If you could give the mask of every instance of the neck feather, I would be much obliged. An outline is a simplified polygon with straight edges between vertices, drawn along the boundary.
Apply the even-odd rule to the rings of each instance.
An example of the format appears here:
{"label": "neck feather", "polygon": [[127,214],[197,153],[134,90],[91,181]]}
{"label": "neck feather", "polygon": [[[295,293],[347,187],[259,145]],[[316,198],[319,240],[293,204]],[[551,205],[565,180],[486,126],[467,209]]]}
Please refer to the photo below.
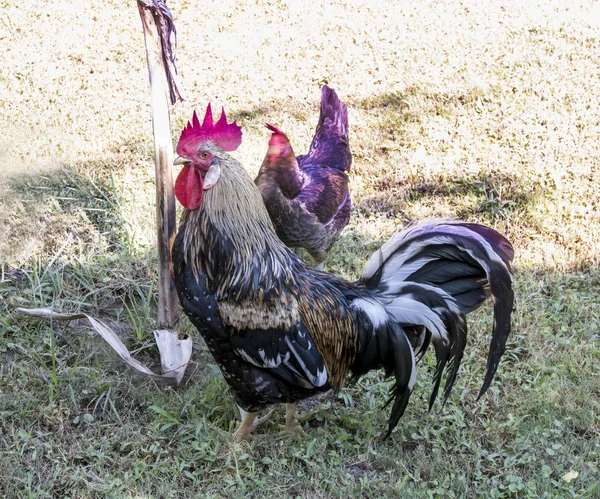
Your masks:
{"label": "neck feather", "polygon": [[298,195],[302,187],[303,181],[302,174],[298,167],[298,164],[293,153],[291,155],[278,161],[272,162],[266,158],[261,167],[257,181],[259,188],[264,195],[267,192],[276,184],[281,191],[287,198],[292,199]]}
{"label": "neck feather", "polygon": [[196,211],[184,210],[181,229],[185,231],[186,256],[198,276],[204,268],[212,290],[218,293],[220,298],[237,298],[258,292],[269,292],[282,280],[293,280],[293,269],[299,262],[286,246],[277,238],[273,225],[257,188],[239,162],[224,153],[221,162],[221,176],[213,188],[205,191],[201,206]]}

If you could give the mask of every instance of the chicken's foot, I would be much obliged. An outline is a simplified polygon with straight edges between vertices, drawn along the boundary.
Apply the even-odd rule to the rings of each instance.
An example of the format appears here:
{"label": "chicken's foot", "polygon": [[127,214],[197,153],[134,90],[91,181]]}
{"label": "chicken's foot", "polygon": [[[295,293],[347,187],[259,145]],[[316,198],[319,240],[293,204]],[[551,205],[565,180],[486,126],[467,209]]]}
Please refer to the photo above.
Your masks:
{"label": "chicken's foot", "polygon": [[311,416],[310,412],[300,415],[297,411],[297,403],[287,403],[286,406],[286,410],[285,425],[280,425],[280,433],[283,435],[288,435],[296,433],[304,434],[304,431],[298,423],[307,419]]}
{"label": "chicken's foot", "polygon": [[266,415],[259,418],[257,418],[258,412],[243,412],[243,418],[236,429],[233,434],[234,439],[239,440],[247,440],[252,432],[260,425],[266,422],[270,417],[273,412],[272,408]]}

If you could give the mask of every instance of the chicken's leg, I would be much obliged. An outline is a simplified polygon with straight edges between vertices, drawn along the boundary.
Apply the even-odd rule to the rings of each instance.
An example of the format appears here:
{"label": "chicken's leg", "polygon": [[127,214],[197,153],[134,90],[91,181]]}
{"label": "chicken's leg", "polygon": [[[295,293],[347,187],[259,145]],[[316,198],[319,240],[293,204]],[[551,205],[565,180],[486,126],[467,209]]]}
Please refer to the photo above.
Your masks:
{"label": "chicken's leg", "polygon": [[255,428],[255,421],[257,416],[257,412],[246,412],[241,422],[238,427],[233,434],[233,437],[237,440],[246,440],[249,438],[250,434]]}
{"label": "chicken's leg", "polygon": [[299,433],[303,434],[304,432],[298,423],[298,422],[303,421],[309,418],[311,414],[307,413],[301,415],[297,413],[297,403],[287,403],[286,406],[286,410],[285,425],[280,425],[280,434],[286,435],[295,433]]}
{"label": "chicken's leg", "polygon": [[273,411],[273,408],[264,416],[257,418],[258,412],[247,412],[238,406],[242,415],[242,420],[233,434],[234,439],[239,440],[247,440],[252,432],[260,425],[267,421],[270,417]]}
{"label": "chicken's leg", "polygon": [[328,254],[326,251],[320,250],[316,250],[318,251],[311,252],[311,256],[312,256],[315,262],[314,268],[319,271],[323,271],[324,267],[325,260],[327,259]]}
{"label": "chicken's leg", "polygon": [[[321,271],[325,270],[324,269],[324,262],[327,257],[327,253],[323,251],[320,251],[315,253],[311,253],[311,255],[315,261],[314,269]],[[303,249],[299,247],[295,247],[291,249],[294,253],[302,259],[303,253]]]}

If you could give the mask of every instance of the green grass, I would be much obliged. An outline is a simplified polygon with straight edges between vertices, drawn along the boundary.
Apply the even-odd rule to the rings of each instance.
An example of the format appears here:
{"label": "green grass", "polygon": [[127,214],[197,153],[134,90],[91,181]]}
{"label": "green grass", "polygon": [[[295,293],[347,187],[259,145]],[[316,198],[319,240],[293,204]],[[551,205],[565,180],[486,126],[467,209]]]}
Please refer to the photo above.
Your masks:
{"label": "green grass", "polygon": [[[600,358],[597,340],[600,333],[600,306],[588,289],[599,284],[600,275],[564,275],[523,272],[517,276],[518,301],[515,316],[515,330],[497,379],[488,395],[479,401],[474,400],[484,372],[490,309],[482,310],[473,316],[468,352],[456,387],[447,405],[426,413],[433,359],[425,358],[418,387],[405,416],[389,441],[380,441],[388,413],[380,410],[390,386],[375,372],[342,391],[339,397],[329,396],[314,408],[314,417],[305,424],[306,437],[279,437],[276,424],[284,416],[280,410],[248,445],[231,444],[230,435],[235,414],[224,380],[204,352],[195,353],[191,376],[178,392],[132,378],[100,342],[76,324],[67,326],[18,317],[4,305],[0,355],[2,359],[1,444],[0,462],[5,495],[60,496],[64,494],[167,497],[276,495],[329,497],[353,494],[395,494],[424,496],[478,496],[492,491],[495,497],[597,497],[600,450],[600,380],[594,374]],[[32,306],[50,304],[31,297],[31,280],[21,277],[4,286],[3,295],[26,298]],[[121,314],[121,334],[130,348],[142,344],[130,315]],[[64,289],[53,305],[64,310],[71,290]],[[54,289],[52,270],[37,285],[43,289]],[[151,364],[158,359],[148,347],[137,355]],[[569,484],[561,478],[572,469],[580,475]]]}
{"label": "green grass", "polygon": [[182,330],[194,336],[197,347],[182,387],[175,391],[135,377],[82,322],[53,323],[18,316],[15,307],[45,307],[103,317],[141,361],[158,369],[159,359],[151,333],[156,324],[156,272],[153,171],[148,86],[138,12],[115,1],[89,5],[65,1],[48,12],[30,0],[5,3],[0,28],[0,46],[7,59],[0,80],[0,115],[8,125],[0,138],[0,497],[46,497],[591,497],[600,497],[600,270],[600,176],[598,40],[597,2],[427,2],[288,4],[218,3],[205,10],[185,1],[171,3],[179,34],[178,67],[188,101],[172,109],[173,137],[192,112],[210,100],[226,109],[244,128],[244,143],[234,154],[255,174],[267,143],[266,120],[288,133],[297,154],[306,151],[316,124],[320,84],[328,81],[349,105],[351,142],[354,159],[351,181],[354,209],[352,219],[329,258],[326,269],[356,279],[369,255],[407,222],[427,217],[451,216],[486,223],[505,233],[516,248],[514,331],[493,386],[482,400],[475,400],[484,372],[492,318],[489,305],[470,317],[469,347],[448,404],[426,411],[434,360],[428,355],[419,367],[419,380],[406,413],[390,440],[381,441],[389,412],[382,410],[390,385],[376,372],[313,405],[314,416],[304,424],[306,436],[280,437],[281,408],[247,445],[233,444],[230,437],[236,414],[224,380],[188,322]]}

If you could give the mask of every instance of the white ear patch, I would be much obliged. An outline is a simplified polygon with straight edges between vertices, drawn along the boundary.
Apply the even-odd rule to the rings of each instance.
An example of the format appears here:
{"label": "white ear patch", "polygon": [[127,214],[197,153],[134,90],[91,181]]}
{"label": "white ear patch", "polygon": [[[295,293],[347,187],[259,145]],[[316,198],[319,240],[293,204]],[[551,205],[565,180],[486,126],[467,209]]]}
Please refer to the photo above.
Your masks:
{"label": "white ear patch", "polygon": [[210,167],[205,176],[203,183],[203,190],[207,190],[213,187],[217,182],[220,177],[221,173],[221,165],[215,164]]}

